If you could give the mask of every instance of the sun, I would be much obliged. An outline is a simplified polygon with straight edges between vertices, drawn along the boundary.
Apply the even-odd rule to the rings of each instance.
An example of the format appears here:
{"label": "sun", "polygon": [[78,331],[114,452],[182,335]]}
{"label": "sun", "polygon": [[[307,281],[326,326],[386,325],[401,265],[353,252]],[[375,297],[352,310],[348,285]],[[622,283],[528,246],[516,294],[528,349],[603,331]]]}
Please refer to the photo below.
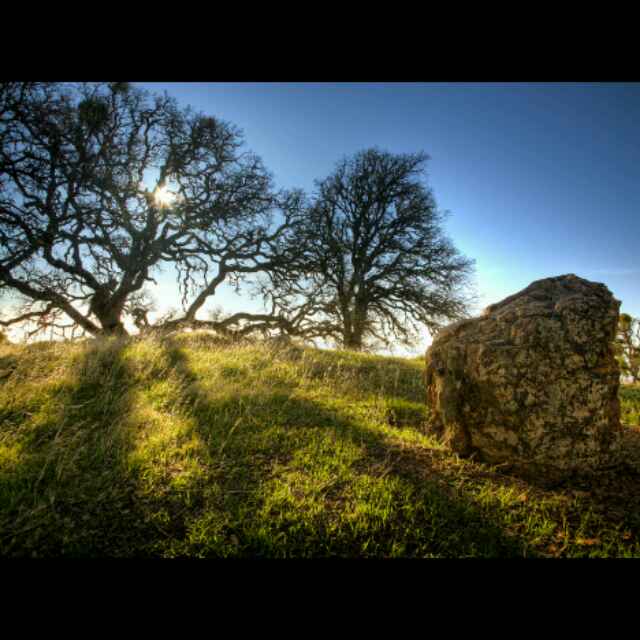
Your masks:
{"label": "sun", "polygon": [[157,204],[161,207],[169,207],[174,202],[176,197],[174,193],[168,190],[167,186],[163,186],[156,189],[154,195],[155,200]]}

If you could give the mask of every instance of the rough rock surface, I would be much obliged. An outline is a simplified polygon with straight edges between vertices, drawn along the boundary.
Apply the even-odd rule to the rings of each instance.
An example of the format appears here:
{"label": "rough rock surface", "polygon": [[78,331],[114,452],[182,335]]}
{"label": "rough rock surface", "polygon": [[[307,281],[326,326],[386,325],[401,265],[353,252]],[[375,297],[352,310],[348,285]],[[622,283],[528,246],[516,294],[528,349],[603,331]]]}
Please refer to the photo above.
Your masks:
{"label": "rough rock surface", "polygon": [[603,284],[591,282],[571,274],[536,281],[523,290],[485,309],[482,316],[453,324],[438,333],[426,355],[427,400],[430,410],[429,428],[462,457],[475,452],[479,458],[491,463],[509,462],[515,468],[556,478],[575,472],[594,470],[611,462],[621,429],[618,393],[620,371],[612,349],[620,304]]}

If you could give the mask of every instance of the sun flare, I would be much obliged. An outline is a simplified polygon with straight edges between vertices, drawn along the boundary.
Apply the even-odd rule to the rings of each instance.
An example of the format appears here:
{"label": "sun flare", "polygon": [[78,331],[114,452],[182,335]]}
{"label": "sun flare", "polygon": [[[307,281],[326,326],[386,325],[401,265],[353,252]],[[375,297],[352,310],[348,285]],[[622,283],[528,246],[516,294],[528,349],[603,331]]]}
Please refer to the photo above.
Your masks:
{"label": "sun flare", "polygon": [[156,203],[161,207],[166,207],[170,206],[174,202],[176,197],[174,193],[168,190],[166,186],[161,187],[157,188],[154,195]]}

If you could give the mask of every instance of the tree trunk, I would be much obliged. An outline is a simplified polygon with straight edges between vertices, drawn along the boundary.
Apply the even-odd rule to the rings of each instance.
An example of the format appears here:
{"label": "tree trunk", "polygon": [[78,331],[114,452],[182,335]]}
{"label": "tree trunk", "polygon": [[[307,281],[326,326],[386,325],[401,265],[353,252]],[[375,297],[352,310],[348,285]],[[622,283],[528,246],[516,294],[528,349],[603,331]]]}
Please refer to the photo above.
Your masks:
{"label": "tree trunk", "polygon": [[129,335],[124,326],[122,322],[118,322],[118,323],[104,327],[103,326],[105,336],[122,337]]}
{"label": "tree trunk", "polygon": [[349,323],[348,330],[345,334],[345,348],[360,351],[363,347],[363,339],[366,325],[367,311],[365,304],[361,300],[357,301],[353,313],[353,317]]}
{"label": "tree trunk", "polygon": [[127,336],[128,334],[121,319],[122,311],[116,307],[111,307],[97,317],[99,321],[102,329],[102,333],[106,336]]}
{"label": "tree trunk", "polygon": [[362,340],[355,336],[352,335],[345,339],[343,345],[345,349],[359,351],[362,349]]}
{"label": "tree trunk", "polygon": [[90,311],[98,320],[100,324],[102,334],[106,336],[124,336],[128,335],[122,320],[126,295],[117,295],[111,294],[107,288],[104,287],[96,290],[91,300],[90,307]]}
{"label": "tree trunk", "polygon": [[364,328],[363,324],[358,323],[347,332],[345,332],[344,339],[344,348],[347,349],[359,351],[363,349],[363,340]]}

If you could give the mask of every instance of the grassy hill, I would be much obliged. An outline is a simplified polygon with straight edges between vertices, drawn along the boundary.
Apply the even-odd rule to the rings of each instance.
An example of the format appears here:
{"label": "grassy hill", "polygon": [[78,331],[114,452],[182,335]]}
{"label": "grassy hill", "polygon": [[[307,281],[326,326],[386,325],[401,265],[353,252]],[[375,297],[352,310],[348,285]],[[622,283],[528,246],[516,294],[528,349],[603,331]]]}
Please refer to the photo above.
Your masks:
{"label": "grassy hill", "polygon": [[492,467],[456,458],[424,434],[423,361],[265,344],[233,345],[220,343],[205,335],[187,334],[166,340],[107,340],[70,344],[0,345],[0,556],[273,557],[387,557],[640,556],[640,464],[636,453],[640,427],[640,388],[621,389],[630,460],[624,468],[601,474],[591,483],[546,489]]}

